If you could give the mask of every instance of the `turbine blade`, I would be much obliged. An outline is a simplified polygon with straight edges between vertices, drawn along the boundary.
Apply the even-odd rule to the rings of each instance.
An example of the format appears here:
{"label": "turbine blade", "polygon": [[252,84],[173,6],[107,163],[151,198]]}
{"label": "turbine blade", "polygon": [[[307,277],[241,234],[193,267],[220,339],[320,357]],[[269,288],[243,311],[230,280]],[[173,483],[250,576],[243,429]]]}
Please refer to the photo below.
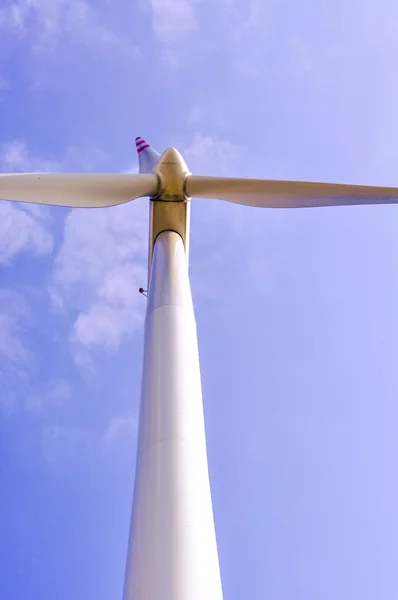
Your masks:
{"label": "turbine blade", "polygon": [[153,173],[155,169],[160,157],[159,153],[154,150],[143,138],[137,137],[135,140],[139,163],[139,173]]}
{"label": "turbine blade", "polygon": [[70,207],[78,207],[85,208],[115,206],[143,196],[153,197],[157,195],[159,186],[157,177],[152,174],[139,175],[133,174],[70,174],[42,173],[20,174],[0,174],[0,199]]}
{"label": "turbine blade", "polygon": [[186,180],[186,193],[188,197],[214,198],[254,207],[281,208],[293,208],[316,207],[379,204],[393,204],[398,203],[398,188],[386,187],[289,181],[194,176],[188,176]]}

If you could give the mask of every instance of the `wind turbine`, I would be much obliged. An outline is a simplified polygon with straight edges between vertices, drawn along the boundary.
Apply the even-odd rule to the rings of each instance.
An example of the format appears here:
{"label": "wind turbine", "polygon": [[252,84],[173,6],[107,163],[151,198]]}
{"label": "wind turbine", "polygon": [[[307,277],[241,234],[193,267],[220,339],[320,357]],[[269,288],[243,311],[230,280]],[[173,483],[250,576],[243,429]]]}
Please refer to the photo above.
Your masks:
{"label": "wind turbine", "polygon": [[148,293],[138,446],[134,494],[123,600],[222,600],[222,591],[208,471],[196,327],[188,275],[190,198],[213,198],[250,206],[269,208],[289,208],[398,203],[398,188],[196,176],[191,174],[183,158],[175,148],[169,148],[161,156],[141,138],[135,138],[139,161],[139,174],[0,174],[0,199],[72,207],[111,207],[145,196],[150,197],[150,220],[148,274]]}

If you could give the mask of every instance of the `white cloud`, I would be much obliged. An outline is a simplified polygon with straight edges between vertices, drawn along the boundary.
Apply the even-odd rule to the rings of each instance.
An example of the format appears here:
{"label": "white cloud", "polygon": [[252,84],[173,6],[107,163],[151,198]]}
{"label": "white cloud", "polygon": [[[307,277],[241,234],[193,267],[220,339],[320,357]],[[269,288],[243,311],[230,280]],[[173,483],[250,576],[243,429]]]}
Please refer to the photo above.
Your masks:
{"label": "white cloud", "polygon": [[90,140],[82,140],[79,145],[72,144],[68,146],[60,160],[54,160],[53,158],[34,155],[27,145],[25,141],[20,139],[12,139],[0,144],[0,166],[2,171],[9,172],[62,172],[67,170],[80,171],[91,171],[97,168],[98,164],[108,158],[108,154],[100,149]]}
{"label": "white cloud", "polygon": [[[53,240],[50,230],[50,217],[46,208],[27,204],[20,205],[2,201],[0,205],[0,264],[8,264],[19,252],[31,251],[41,255],[51,253],[53,246]],[[0,145],[0,166],[3,171],[43,171],[52,170],[55,163],[30,156],[25,143],[20,140],[13,140]]]}
{"label": "white cloud", "polygon": [[45,424],[41,431],[41,443],[45,462],[60,464],[90,455],[98,455],[102,453],[120,449],[120,443],[124,447],[129,444],[133,447],[137,437],[137,422],[130,410],[118,415],[111,417],[106,428],[102,431],[98,428],[87,428],[71,423],[59,423]]}
{"label": "white cloud", "polygon": [[[150,0],[152,12],[152,26],[154,35],[163,48],[163,58],[168,67],[175,68],[179,65],[182,56],[186,55],[186,48],[184,47],[190,35],[197,30],[198,25],[192,0]],[[184,42],[184,46],[180,45]]]}
{"label": "white cloud", "polygon": [[57,170],[58,166],[58,163],[52,160],[34,156],[29,152],[25,141],[18,139],[14,139],[0,144],[0,164],[3,171],[16,172],[44,172]]}
{"label": "white cloud", "polygon": [[[215,301],[221,298],[219,291],[221,286],[226,294],[230,289],[230,310],[237,308],[232,299],[236,296],[235,290],[237,286],[251,286],[247,290],[247,296],[251,297],[257,292],[259,287],[268,291],[273,285],[276,265],[279,259],[274,248],[274,240],[290,226],[285,213],[251,208],[217,200],[194,198],[192,202],[192,226],[191,247],[192,253],[200,253],[200,260],[197,259],[191,279],[195,297]],[[193,138],[181,144],[190,172],[200,175],[247,177],[253,177],[250,150],[226,139],[196,133]],[[258,248],[264,248],[264,239],[268,247],[267,251],[258,255]]]}
{"label": "white cloud", "polygon": [[[28,251],[42,255],[51,253],[53,248],[53,237],[51,231],[51,219],[49,209],[46,207],[28,203],[21,204],[5,202],[0,203],[0,264],[8,264],[19,253]],[[88,140],[79,147],[71,145],[67,149],[61,162],[33,155],[23,140],[15,139],[0,144],[0,167],[3,172],[40,172],[63,171],[63,165],[73,168],[77,167],[81,170],[89,170],[94,168],[98,163],[106,158],[106,154],[97,148]]]}
{"label": "white cloud", "polygon": [[23,341],[21,321],[29,314],[29,309],[27,304],[21,296],[15,292],[7,290],[0,290],[0,362],[3,366],[6,361],[18,365],[24,365],[29,361],[30,355]]}
{"label": "white cloud", "polygon": [[83,0],[17,0],[0,9],[0,29],[13,35],[26,36],[32,40],[32,49],[38,52],[48,52],[58,44],[66,40],[70,43],[75,43],[89,47],[96,48],[100,47],[111,48],[127,53],[136,53],[136,49],[106,26],[101,20],[96,9],[93,8],[92,4]]}
{"label": "white cloud", "polygon": [[[19,397],[16,391],[15,381],[21,382],[28,374],[31,364],[32,355],[28,347],[25,332],[25,325],[30,313],[29,306],[21,294],[3,289],[0,293],[0,366],[1,405],[2,412],[10,412],[17,409],[19,402]],[[53,246],[53,239],[50,229],[51,221],[47,208],[26,204],[22,204],[0,201],[0,266],[9,265],[16,256],[23,252],[32,252],[39,255],[43,255],[51,253]],[[52,163],[31,157],[23,141],[15,140],[0,145],[0,166],[2,171],[39,170],[46,170],[52,167]]]}
{"label": "white cloud", "polygon": [[66,149],[63,156],[58,160],[47,157],[34,155],[29,149],[25,141],[20,139],[13,139],[6,142],[0,143],[0,166],[2,171],[15,172],[60,172],[68,170],[90,171],[96,169],[101,162],[107,159],[109,155],[96,146],[91,140],[83,140],[78,145],[74,144],[70,144]]}
{"label": "white cloud", "polygon": [[[76,361],[88,370],[93,367],[90,351],[101,348],[108,351],[116,351],[123,338],[131,334],[143,321],[145,302],[137,290],[141,286],[146,284],[147,220],[147,202],[101,210],[72,211],[66,218],[63,242],[56,258],[54,273],[50,290],[53,307],[62,312],[70,311],[74,316],[70,337]],[[19,253],[29,251],[39,254],[51,253],[53,246],[53,241],[50,229],[51,222],[48,209],[30,204],[19,204],[0,202],[0,263],[7,264]],[[97,162],[104,159],[104,154],[88,143],[82,149],[72,146],[67,149],[64,160],[59,163],[45,159],[32,157],[23,141],[14,140],[0,145],[0,167],[7,171],[35,171],[64,170],[61,165],[79,164],[81,168],[91,168]]]}
{"label": "white cloud", "polygon": [[277,16],[282,6],[281,0],[148,0],[152,13],[152,26],[154,35],[162,46],[168,66],[174,68],[187,64],[192,68],[196,59],[202,59],[205,52],[210,61],[222,56],[225,64],[225,55],[234,67],[234,71],[246,76],[250,74],[260,75],[264,73],[265,56],[264,49],[269,45],[268,40],[274,32],[278,23]]}
{"label": "white cloud", "polygon": [[63,243],[57,256],[50,292],[54,308],[59,311],[72,311],[75,316],[71,333],[71,341],[76,360],[81,364],[90,365],[89,352],[98,349],[110,352],[117,350],[123,339],[133,333],[143,322],[145,302],[137,289],[146,283],[146,262],[148,221],[147,214],[148,208],[146,200],[108,209],[72,211],[66,219]]}
{"label": "white cloud", "polygon": [[[197,133],[186,144],[183,153],[191,172],[197,175],[221,176],[233,176],[242,177],[250,175],[247,168],[248,162],[245,158],[245,148],[225,139],[221,139],[216,136],[210,136]],[[221,245],[220,232],[224,228],[231,229],[238,235],[242,233],[250,222],[250,211],[245,207],[215,200],[192,199],[195,222],[200,229],[206,230],[206,235],[203,239],[204,246],[212,239],[218,243],[221,253]]]}
{"label": "white cloud", "polygon": [[88,139],[87,141],[82,142],[78,145],[71,144],[67,148],[63,162],[71,168],[81,171],[92,171],[98,168],[98,165],[108,158],[108,154],[100,149]]}
{"label": "white cloud", "polygon": [[42,255],[51,253],[53,246],[52,236],[48,229],[48,222],[47,215],[36,214],[35,216],[22,208],[19,208],[7,202],[0,202],[0,265],[9,264],[14,257],[18,254],[29,251]]}
{"label": "white cloud", "polygon": [[207,175],[229,176],[236,175],[236,169],[244,155],[244,149],[241,147],[227,140],[222,140],[215,136],[206,136],[199,132],[194,134],[193,138],[185,144],[184,155],[188,163],[190,169],[196,174]]}
{"label": "white cloud", "polygon": [[0,101],[1,101],[5,93],[6,92],[10,89],[10,85],[8,81],[2,77],[0,75]]}
{"label": "white cloud", "polygon": [[[247,159],[249,153],[245,148],[226,139],[222,139],[216,136],[204,135],[198,132],[186,143],[183,153],[191,172],[197,175],[204,175],[226,177],[246,177],[251,176],[250,163]],[[223,202],[216,200],[206,200],[194,199],[195,211],[195,218],[200,226],[205,228],[207,233],[206,240],[212,237],[220,243],[220,232],[223,226],[231,229],[238,235],[242,235],[247,227],[252,222],[250,210],[246,207]]]}
{"label": "white cloud", "polygon": [[45,384],[43,388],[37,391],[28,393],[25,395],[23,402],[25,409],[32,414],[40,415],[44,412],[54,408],[58,411],[71,397],[71,392],[69,384],[65,381],[61,379],[56,379]]}
{"label": "white cloud", "polygon": [[9,290],[2,289],[0,293],[0,412],[4,415],[13,414],[18,408],[18,396],[15,381],[21,382],[26,379],[30,366],[32,357],[25,339],[24,326],[29,315],[29,307],[21,295]]}
{"label": "white cloud", "polygon": [[[8,416],[23,412],[33,417],[38,418],[40,423],[46,422],[54,416],[59,419],[61,409],[65,407],[72,396],[69,384],[61,379],[51,380],[42,384],[32,386],[32,381],[30,377],[33,358],[32,354],[24,343],[22,322],[26,321],[25,317],[31,313],[27,310],[25,315],[18,315],[15,319],[15,312],[7,308],[7,314],[0,314],[0,325],[2,333],[0,337],[0,360],[5,372],[4,381],[4,388],[0,396],[0,412],[4,415]],[[0,368],[0,384],[3,383]]]}
{"label": "white cloud", "polygon": [[192,0],[151,0],[151,6],[153,14],[153,28],[155,36],[163,43],[170,44],[180,39],[188,36],[197,26]]}
{"label": "white cloud", "polygon": [[70,460],[78,456],[80,457],[90,451],[95,447],[95,436],[90,432],[81,427],[72,425],[45,425],[42,431],[42,448],[45,461],[52,463],[58,463],[62,461]]}
{"label": "white cloud", "polygon": [[121,440],[127,439],[129,441],[136,440],[138,426],[137,421],[132,412],[133,411],[127,411],[120,415],[112,417],[106,430],[104,436],[104,441],[107,446]]}

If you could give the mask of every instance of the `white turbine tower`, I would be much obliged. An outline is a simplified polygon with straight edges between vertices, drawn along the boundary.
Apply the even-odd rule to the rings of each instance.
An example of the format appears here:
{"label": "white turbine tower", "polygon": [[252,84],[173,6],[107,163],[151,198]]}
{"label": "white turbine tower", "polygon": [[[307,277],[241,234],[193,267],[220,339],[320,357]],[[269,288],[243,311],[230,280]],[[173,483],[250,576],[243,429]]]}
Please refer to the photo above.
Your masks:
{"label": "white turbine tower", "polygon": [[289,208],[398,203],[398,188],[193,176],[178,151],[171,147],[160,156],[140,137],[136,141],[141,173],[135,175],[43,174],[0,174],[0,199],[73,207],[102,207],[118,205],[143,196],[150,197],[150,221],[147,311],[146,315],[144,360],[136,473],[124,592],[124,600],[222,600],[222,592],[208,472],[196,328],[188,275],[190,198],[207,197],[255,207]]}

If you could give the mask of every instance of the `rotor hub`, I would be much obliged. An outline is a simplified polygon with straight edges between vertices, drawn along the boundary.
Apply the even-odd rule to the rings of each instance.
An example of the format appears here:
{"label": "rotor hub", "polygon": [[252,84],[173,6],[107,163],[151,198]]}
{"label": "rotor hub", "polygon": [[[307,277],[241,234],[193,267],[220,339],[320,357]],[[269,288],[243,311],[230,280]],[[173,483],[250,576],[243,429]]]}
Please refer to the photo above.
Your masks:
{"label": "rotor hub", "polygon": [[171,147],[162,154],[156,167],[155,172],[159,179],[159,193],[157,197],[153,199],[157,201],[174,202],[183,202],[188,200],[185,190],[185,182],[186,178],[190,173],[185,161],[181,155],[176,149]]}

